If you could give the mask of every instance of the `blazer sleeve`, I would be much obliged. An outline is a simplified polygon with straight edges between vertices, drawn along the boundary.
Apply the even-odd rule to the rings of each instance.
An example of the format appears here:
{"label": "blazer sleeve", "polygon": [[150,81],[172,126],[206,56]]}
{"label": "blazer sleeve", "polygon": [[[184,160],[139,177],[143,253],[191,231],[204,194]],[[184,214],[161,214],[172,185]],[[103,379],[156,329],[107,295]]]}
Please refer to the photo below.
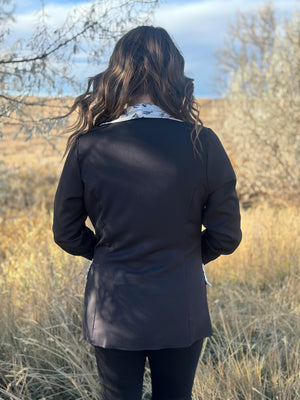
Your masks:
{"label": "blazer sleeve", "polygon": [[213,131],[209,129],[207,141],[207,177],[208,197],[202,213],[202,223],[205,228],[201,236],[202,258],[203,263],[206,264],[223,254],[230,254],[237,248],[241,240],[242,236],[240,225],[240,212],[239,203],[236,191],[236,177],[229,159],[220,141]]}
{"label": "blazer sleeve", "polygon": [[80,172],[80,167],[78,157],[78,138],[71,148],[67,156],[60,178],[54,200],[53,230],[54,240],[63,250],[73,255],[79,255],[91,260],[93,256],[96,243],[96,238],[92,230],[87,227],[85,223],[87,217],[87,213],[84,202],[84,188]]}

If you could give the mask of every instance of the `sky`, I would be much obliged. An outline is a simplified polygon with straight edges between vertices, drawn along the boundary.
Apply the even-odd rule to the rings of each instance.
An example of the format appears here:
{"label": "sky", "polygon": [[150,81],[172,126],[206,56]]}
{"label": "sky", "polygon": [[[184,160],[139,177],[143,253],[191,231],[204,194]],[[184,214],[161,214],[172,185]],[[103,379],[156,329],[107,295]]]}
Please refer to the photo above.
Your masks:
{"label": "sky", "polygon": [[[153,25],[165,28],[170,34],[181,51],[185,59],[185,74],[189,77],[194,79],[195,97],[212,98],[218,96],[215,90],[214,79],[217,73],[215,55],[216,51],[222,46],[228,24],[234,20],[237,11],[255,11],[267,1],[257,0],[162,0],[155,11]],[[16,1],[16,22],[14,28],[14,36],[26,36],[30,31],[37,12],[41,5],[41,0]],[[80,0],[44,0],[46,12],[58,21],[65,15],[70,8],[88,2]],[[290,13],[297,3],[299,7],[299,0],[273,0],[274,9],[281,13]],[[86,74],[86,78],[98,72],[85,69],[84,73],[78,65],[78,71]]]}

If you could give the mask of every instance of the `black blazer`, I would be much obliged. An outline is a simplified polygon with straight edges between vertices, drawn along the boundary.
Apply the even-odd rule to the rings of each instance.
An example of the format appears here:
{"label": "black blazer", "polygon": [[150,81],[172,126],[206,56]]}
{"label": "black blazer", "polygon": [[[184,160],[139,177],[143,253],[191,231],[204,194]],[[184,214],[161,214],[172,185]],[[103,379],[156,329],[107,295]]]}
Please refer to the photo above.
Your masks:
{"label": "black blazer", "polygon": [[[55,242],[69,253],[94,260],[88,274],[84,300],[83,330],[85,339],[97,346],[130,350],[188,346],[198,339],[213,334],[206,299],[206,287],[201,264],[206,264],[220,255],[232,253],[241,241],[239,202],[235,189],[236,179],[232,166],[217,136],[209,128],[203,128],[200,135],[201,158],[194,152],[190,137],[192,126],[187,123],[166,119],[143,118],[103,125],[79,137],[67,156],[55,196],[53,228]],[[84,224],[88,215],[94,227],[95,233]],[[201,232],[202,224],[206,229]]]}

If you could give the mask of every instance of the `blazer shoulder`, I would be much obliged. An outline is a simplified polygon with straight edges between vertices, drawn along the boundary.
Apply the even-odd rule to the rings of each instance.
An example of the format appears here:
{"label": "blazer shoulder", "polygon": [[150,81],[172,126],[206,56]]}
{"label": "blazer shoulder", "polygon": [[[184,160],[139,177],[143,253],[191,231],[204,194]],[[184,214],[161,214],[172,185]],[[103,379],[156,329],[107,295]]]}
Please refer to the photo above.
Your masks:
{"label": "blazer shoulder", "polygon": [[108,125],[109,124],[104,124],[102,125],[93,127],[93,128],[88,131],[84,133],[81,133],[78,137],[78,139],[81,141],[86,139],[84,138],[90,138],[96,135],[98,135],[104,133]]}
{"label": "blazer shoulder", "polygon": [[202,126],[200,133],[200,137],[202,137],[205,141],[209,142],[214,141],[220,141],[219,137],[218,136],[211,128],[204,126]]}
{"label": "blazer shoulder", "polygon": [[74,144],[76,143],[80,152],[90,147],[95,137],[99,138],[104,137],[105,129],[104,127],[108,125],[104,125],[103,127],[101,126],[92,128],[92,129],[85,133],[81,133],[76,139]]}

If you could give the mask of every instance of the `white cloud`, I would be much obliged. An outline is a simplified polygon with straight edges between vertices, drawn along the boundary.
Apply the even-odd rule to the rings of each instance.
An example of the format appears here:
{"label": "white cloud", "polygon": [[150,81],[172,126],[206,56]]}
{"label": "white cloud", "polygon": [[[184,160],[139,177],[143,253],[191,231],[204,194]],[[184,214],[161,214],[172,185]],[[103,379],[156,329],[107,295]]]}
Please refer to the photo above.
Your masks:
{"label": "white cloud", "polygon": [[[68,15],[72,14],[76,17],[89,13],[90,8],[94,5],[95,1],[85,1],[80,4],[68,3],[62,3],[57,0],[45,5],[44,12],[48,27],[54,30],[62,25],[65,21]],[[13,38],[28,37],[32,34],[41,16],[41,11],[40,2],[36,0],[31,2],[31,7],[30,11],[25,12],[21,8],[22,12],[18,12],[18,7],[15,17],[16,20],[13,26],[12,32]],[[106,9],[112,10],[112,12],[116,13],[120,10],[119,4],[120,4],[119,0],[111,0],[108,2],[97,1],[97,15],[105,12]],[[32,8],[32,3],[36,2],[36,8]]]}
{"label": "white cloud", "polygon": [[[206,45],[215,44],[221,40],[228,24],[234,17],[238,10],[243,12],[248,11],[255,10],[264,5],[267,1],[257,0],[207,0],[195,2],[181,2],[179,5],[170,1],[157,9],[155,16],[154,24],[163,27],[168,30],[178,44],[182,44],[187,45],[192,43],[200,45],[202,44]],[[296,0],[280,1],[274,1],[275,9],[281,12],[291,10]]]}
{"label": "white cloud", "polygon": [[[214,54],[222,44],[228,24],[233,21],[237,11],[245,12],[254,11],[264,5],[267,1],[257,0],[223,0],[183,1],[179,3],[175,3],[170,0],[167,3],[158,8],[155,14],[154,25],[163,27],[168,31],[184,55],[186,63],[185,73],[195,79],[195,91],[196,95],[202,95],[206,96],[210,91],[214,70],[215,59]],[[273,0],[274,9],[280,13],[291,11],[295,4],[295,0]]]}
{"label": "white cloud", "polygon": [[[47,4],[44,9],[45,15],[47,20],[47,24],[54,29],[62,24],[65,20],[66,16],[70,13],[76,11],[81,12],[88,7],[91,3],[86,3],[81,5],[77,5],[56,3]],[[35,9],[30,10],[32,11],[19,13],[15,14],[16,20],[14,28],[16,32],[25,33],[27,34],[32,32],[34,29],[34,27],[41,15],[40,6]]]}

